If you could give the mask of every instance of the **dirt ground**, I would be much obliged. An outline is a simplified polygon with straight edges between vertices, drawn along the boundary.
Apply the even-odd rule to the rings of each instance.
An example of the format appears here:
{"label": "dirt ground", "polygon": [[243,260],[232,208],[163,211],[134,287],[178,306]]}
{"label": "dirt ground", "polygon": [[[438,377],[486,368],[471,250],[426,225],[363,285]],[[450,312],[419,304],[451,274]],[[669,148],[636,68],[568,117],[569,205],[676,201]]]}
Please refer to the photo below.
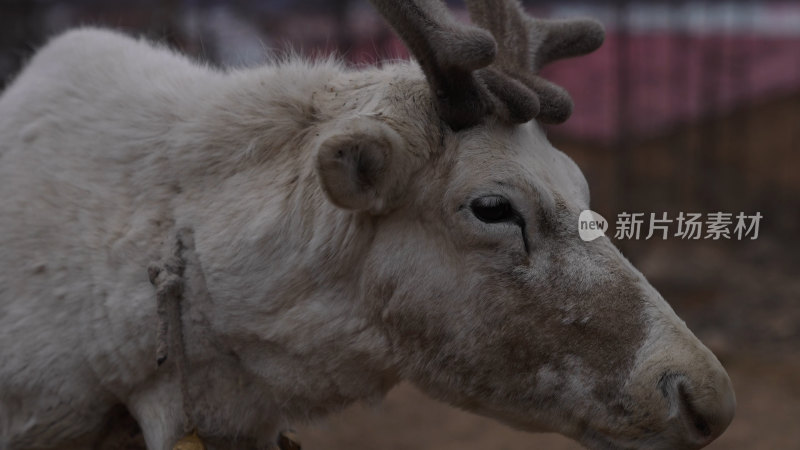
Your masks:
{"label": "dirt ground", "polygon": [[[800,449],[800,276],[800,258],[779,243],[765,241],[728,248],[707,244],[684,247],[673,245],[650,249],[633,260],[694,331],[715,353],[728,370],[734,385],[738,403],[736,417],[727,431],[707,449],[721,450]],[[579,444],[554,434],[535,434],[516,431],[495,421],[455,409],[430,399],[409,384],[400,384],[378,405],[354,405],[341,413],[297,430],[305,450],[407,450],[467,450],[580,449]]]}

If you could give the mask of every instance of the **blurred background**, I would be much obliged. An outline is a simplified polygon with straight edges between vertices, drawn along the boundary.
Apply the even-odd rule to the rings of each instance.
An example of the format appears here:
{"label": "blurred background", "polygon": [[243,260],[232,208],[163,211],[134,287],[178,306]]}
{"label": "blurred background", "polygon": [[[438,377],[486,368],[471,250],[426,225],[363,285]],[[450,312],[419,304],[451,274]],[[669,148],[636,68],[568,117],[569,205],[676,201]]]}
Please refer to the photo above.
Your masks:
{"label": "blurred background", "polygon": [[[740,403],[732,426],[710,449],[800,449],[800,269],[800,79],[800,1],[597,1],[524,1],[530,12],[541,17],[592,16],[605,24],[607,41],[595,54],[547,67],[546,75],[572,92],[576,111],[567,123],[549,128],[550,140],[579,164],[591,186],[593,209],[608,218],[612,231],[621,212],[666,213],[673,219],[680,212],[762,214],[758,239],[687,240],[679,237],[617,240],[618,245],[728,368]],[[103,25],[164,42],[200,60],[221,66],[252,66],[290,48],[312,57],[335,52],[352,64],[381,64],[381,60],[407,57],[406,49],[364,0],[237,0],[97,1],[0,0],[0,88],[4,87],[36,49],[55,33],[80,25]],[[409,385],[401,384],[379,405],[356,405],[335,416],[298,430],[306,449],[578,449],[578,445],[560,436],[523,433],[430,400]],[[462,3],[449,1],[456,15],[467,20]]]}

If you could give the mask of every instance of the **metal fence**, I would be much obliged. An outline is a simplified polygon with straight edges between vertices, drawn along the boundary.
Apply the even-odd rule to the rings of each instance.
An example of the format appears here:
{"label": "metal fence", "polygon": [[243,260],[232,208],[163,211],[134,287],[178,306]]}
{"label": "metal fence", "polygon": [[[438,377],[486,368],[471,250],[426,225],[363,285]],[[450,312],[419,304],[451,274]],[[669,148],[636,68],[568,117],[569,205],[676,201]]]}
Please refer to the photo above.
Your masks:
{"label": "metal fence", "polygon": [[[590,56],[554,65],[545,74],[570,90],[577,106],[569,122],[552,129],[553,141],[574,157],[584,170],[594,190],[594,203],[600,211],[694,209],[709,211],[727,209],[761,210],[770,214],[766,229],[792,236],[800,223],[800,179],[795,175],[800,165],[797,154],[800,135],[800,6],[797,2],[703,1],[658,2],[617,0],[613,1],[524,2],[539,17],[593,16],[607,26],[606,45]],[[307,54],[337,53],[355,64],[379,63],[382,58],[406,57],[404,46],[363,0],[317,1],[285,1],[141,0],[126,2],[87,0],[64,2],[45,0],[6,0],[0,8],[0,79],[8,82],[37,47],[62,30],[87,23],[108,26],[166,42],[199,59],[222,65],[252,65],[264,62],[270,53],[290,47]],[[462,3],[449,2],[464,17]]]}

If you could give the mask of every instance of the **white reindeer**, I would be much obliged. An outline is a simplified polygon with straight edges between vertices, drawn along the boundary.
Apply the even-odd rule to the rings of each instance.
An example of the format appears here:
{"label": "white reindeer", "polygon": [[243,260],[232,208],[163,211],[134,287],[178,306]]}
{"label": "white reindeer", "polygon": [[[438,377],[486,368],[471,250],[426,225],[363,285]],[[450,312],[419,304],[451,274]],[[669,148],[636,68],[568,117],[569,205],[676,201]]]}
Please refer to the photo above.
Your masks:
{"label": "white reindeer", "polygon": [[568,94],[535,74],[548,61],[593,51],[602,42],[602,29],[593,21],[548,22],[527,17],[516,0],[467,0],[475,27],[455,22],[437,0],[372,0],[410,47],[419,64],[400,62],[356,71],[333,61],[309,62],[294,58],[255,69],[224,72],[200,66],[167,50],[108,31],[84,28],[61,35],[38,52],[0,100],[0,449],[87,448],[96,444],[112,410],[122,404],[139,424],[149,450],[168,450],[191,428],[211,448],[266,448],[289,423],[332,412],[360,399],[379,398],[400,380],[409,380],[433,397],[520,428],[561,432],[592,448],[698,449],[720,435],[732,419],[736,402],[727,373],[636,269],[604,237],[588,243],[578,238],[577,216],[590,205],[587,185],[576,164],[549,144],[538,122],[561,122],[571,113]]}

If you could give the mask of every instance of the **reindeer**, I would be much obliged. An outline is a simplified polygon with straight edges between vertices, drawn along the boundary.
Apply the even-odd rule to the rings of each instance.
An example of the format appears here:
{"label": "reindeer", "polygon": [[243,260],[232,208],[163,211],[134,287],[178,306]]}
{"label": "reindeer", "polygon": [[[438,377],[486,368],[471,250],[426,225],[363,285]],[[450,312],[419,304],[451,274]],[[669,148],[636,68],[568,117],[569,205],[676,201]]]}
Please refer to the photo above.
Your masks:
{"label": "reindeer", "polygon": [[576,164],[550,145],[540,124],[564,122],[573,108],[567,92],[536,74],[548,62],[593,51],[603,40],[602,27],[592,20],[546,21],[526,16],[517,0],[467,0],[474,26],[456,22],[438,0],[371,0],[409,47],[417,61],[354,70],[333,59],[310,62],[293,56],[256,69],[222,71],[198,65],[171,51],[109,31],[85,28],[65,33],[39,51],[0,100],[0,449],[93,447],[115,408],[122,404],[141,427],[148,450],[168,450],[190,429],[210,448],[270,448],[278,431],[292,423],[330,413],[358,400],[380,398],[400,380],[409,380],[432,397],[528,431],[557,431],[591,448],[700,449],[722,433],[733,417],[736,402],[729,378],[718,360],[687,328],[661,296],[604,236],[589,243],[578,238],[577,217],[589,204],[589,188]]}

